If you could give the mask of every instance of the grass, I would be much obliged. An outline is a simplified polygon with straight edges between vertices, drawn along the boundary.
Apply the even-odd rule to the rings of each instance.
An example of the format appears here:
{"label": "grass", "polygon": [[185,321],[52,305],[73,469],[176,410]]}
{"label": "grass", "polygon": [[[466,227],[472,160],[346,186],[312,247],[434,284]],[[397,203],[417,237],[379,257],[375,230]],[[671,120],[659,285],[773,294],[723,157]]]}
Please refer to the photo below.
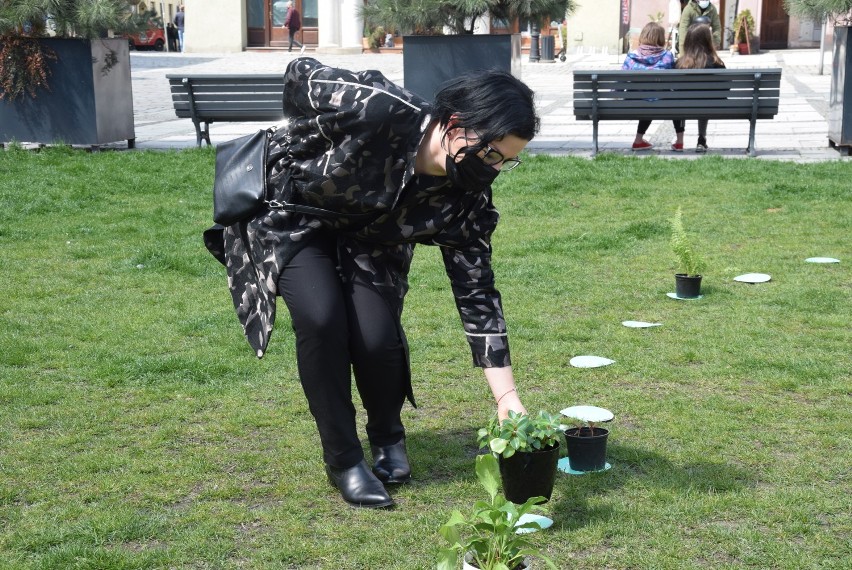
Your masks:
{"label": "grass", "polygon": [[[387,513],[345,507],[324,479],[315,429],[300,389],[286,311],[281,311],[268,355],[258,362],[243,339],[227,293],[224,270],[205,251],[200,237],[210,217],[213,151],[84,153],[54,147],[37,153],[11,149],[0,158],[0,569],[130,569],[431,568],[442,545],[436,531],[455,508],[466,510],[483,495],[473,473],[477,431],[494,411],[485,381],[471,362],[436,248],[418,247],[404,319],[411,346],[417,408],[404,411],[415,475],[412,485],[394,492],[399,507]],[[558,477],[553,498],[545,507],[555,526],[533,537],[560,568],[602,569],[779,568],[839,569],[852,566],[850,479],[852,263],[852,163],[805,164],[708,158],[689,162],[601,155],[597,160],[530,156],[522,168],[497,180],[494,199],[503,216],[494,241],[496,270],[511,333],[513,360],[522,398],[530,411],[587,403],[613,409],[607,474]],[[702,301],[680,302],[665,297],[675,286],[668,222],[678,206],[707,263]],[[567,365],[578,354],[597,354],[617,361],[606,369],[580,370]],[[773,280],[756,286],[731,280],[746,271],[770,273]],[[640,331],[619,325],[626,319],[662,322],[664,326]],[[811,255],[839,257],[835,266],[803,263]]]}

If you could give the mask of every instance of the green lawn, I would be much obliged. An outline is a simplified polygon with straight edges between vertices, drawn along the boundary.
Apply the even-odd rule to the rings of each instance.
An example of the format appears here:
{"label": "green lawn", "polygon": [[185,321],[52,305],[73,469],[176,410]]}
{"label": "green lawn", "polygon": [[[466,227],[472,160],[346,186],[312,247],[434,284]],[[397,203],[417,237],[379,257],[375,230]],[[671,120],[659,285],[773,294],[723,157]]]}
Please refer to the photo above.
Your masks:
{"label": "green lawn", "polygon": [[[0,569],[326,569],[429,569],[442,545],[436,531],[455,508],[465,511],[484,495],[475,478],[476,433],[495,409],[482,374],[473,367],[436,248],[418,247],[404,319],[411,345],[417,409],[405,408],[414,483],[395,492],[396,510],[379,512],[348,508],[325,481],[315,429],[299,386],[287,313],[281,310],[269,353],[258,362],[244,340],[229,300],[224,269],[205,251],[200,237],[211,215],[213,151],[88,153],[54,147],[38,152],[0,151]],[[603,155],[594,160],[529,156],[521,168],[498,179],[494,200],[503,217],[495,238],[495,266],[509,324],[519,390],[528,409],[554,412],[573,404],[593,404],[613,410],[607,473],[574,477],[560,473],[552,500],[543,507],[555,525],[533,538],[561,569],[845,569],[852,566],[852,397],[852,162],[803,165],[755,160],[664,160]],[[665,296],[675,289],[668,222],[678,206],[708,263],[701,301],[676,301]],[[583,354],[606,356],[617,363],[593,370],[569,367],[570,357]],[[744,272],[770,273],[769,283],[748,286],[731,279]],[[620,326],[625,319],[661,322],[664,326],[640,331]],[[805,264],[811,256],[838,257],[840,265]]]}

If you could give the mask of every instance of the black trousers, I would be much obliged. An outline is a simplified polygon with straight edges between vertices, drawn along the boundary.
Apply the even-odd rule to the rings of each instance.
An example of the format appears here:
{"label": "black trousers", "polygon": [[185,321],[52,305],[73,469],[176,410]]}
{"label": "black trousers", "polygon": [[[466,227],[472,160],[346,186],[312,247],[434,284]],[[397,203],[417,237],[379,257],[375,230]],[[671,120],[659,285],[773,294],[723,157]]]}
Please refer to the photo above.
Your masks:
{"label": "black trousers", "polygon": [[[652,120],[641,120],[638,122],[637,133],[643,135],[646,133],[652,122]],[[674,127],[676,133],[684,132],[685,128],[685,122],[682,120],[673,120],[672,123]],[[705,125],[705,131],[706,129],[706,123]]]}
{"label": "black trousers", "polygon": [[[698,119],[698,133],[699,139],[706,139],[707,130],[709,122],[709,120],[705,119]],[[678,121],[673,121],[675,128],[676,132],[685,132],[685,120],[680,120]]]}
{"label": "black trousers", "polygon": [[366,431],[371,444],[384,446],[396,443],[405,436],[400,415],[408,381],[408,363],[397,320],[385,301],[369,282],[342,282],[339,264],[353,261],[338,259],[336,239],[329,235],[320,235],[313,239],[281,272],[278,282],[278,291],[287,304],[295,334],[299,376],[309,407],[318,427],[325,463],[337,468],[346,468],[356,465],[365,457],[356,429],[356,411],[352,398],[351,377],[354,372],[357,389],[367,414]]}
{"label": "black trousers", "polygon": [[288,51],[292,51],[294,43],[300,48],[303,47],[302,43],[295,39],[296,33],[299,31],[288,28],[289,34],[289,44]]}

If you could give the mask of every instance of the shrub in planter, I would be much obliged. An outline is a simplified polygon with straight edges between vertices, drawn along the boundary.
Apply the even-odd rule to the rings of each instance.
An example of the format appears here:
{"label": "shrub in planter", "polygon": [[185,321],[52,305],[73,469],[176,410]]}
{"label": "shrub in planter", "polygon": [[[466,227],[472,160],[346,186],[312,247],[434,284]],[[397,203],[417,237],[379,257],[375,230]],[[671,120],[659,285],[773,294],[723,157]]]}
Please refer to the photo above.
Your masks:
{"label": "shrub in planter", "polygon": [[97,144],[126,138],[130,145],[134,137],[128,47],[125,39],[106,39],[109,30],[118,33],[139,31],[141,17],[131,11],[132,0],[6,0],[0,3],[0,142],[11,141],[50,143],[57,141],[75,144]]}
{"label": "shrub in planter", "polygon": [[438,570],[456,570],[460,556],[464,560],[465,568],[477,568],[481,570],[519,570],[526,567],[526,558],[539,558],[550,568],[557,569],[553,562],[538,551],[526,535],[516,533],[521,528],[540,529],[538,522],[518,524],[521,517],[533,511],[539,503],[544,501],[544,497],[533,497],[520,505],[515,505],[498,492],[498,469],[497,460],[489,454],[476,457],[476,473],[480,483],[489,495],[489,501],[477,501],[472,512],[467,517],[457,510],[453,512],[450,518],[439,530],[439,534],[449,543],[449,547],[441,551],[437,566]]}
{"label": "shrub in planter", "polygon": [[737,14],[734,23],[735,42],[738,46],[738,50],[741,55],[747,55],[752,51],[750,46],[754,43],[753,41],[755,29],[755,23],[752,15],[749,9],[744,9]]}
{"label": "shrub in planter", "polygon": [[403,59],[404,82],[406,89],[430,101],[445,82],[470,71],[488,69],[495,69],[521,77],[521,34],[478,34],[487,20],[507,22],[511,28],[516,20],[529,21],[535,26],[544,21],[561,20],[575,8],[576,0],[367,0],[361,12],[367,25],[381,26],[399,31],[404,36]]}
{"label": "shrub in planter", "polygon": [[847,154],[852,155],[852,46],[849,41],[852,36],[852,0],[785,0],[785,6],[790,15],[809,18],[816,22],[821,22],[828,18],[834,27],[834,43],[828,115],[828,140],[831,147],[845,150]]}
{"label": "shrub in planter", "polygon": [[488,447],[494,456],[499,459],[499,467],[505,495],[513,503],[522,503],[534,496],[542,496],[548,501],[552,494],[559,457],[560,436],[564,427],[559,421],[559,417],[542,411],[535,417],[510,411],[508,417],[501,422],[494,416],[486,427],[478,431],[480,447]]}

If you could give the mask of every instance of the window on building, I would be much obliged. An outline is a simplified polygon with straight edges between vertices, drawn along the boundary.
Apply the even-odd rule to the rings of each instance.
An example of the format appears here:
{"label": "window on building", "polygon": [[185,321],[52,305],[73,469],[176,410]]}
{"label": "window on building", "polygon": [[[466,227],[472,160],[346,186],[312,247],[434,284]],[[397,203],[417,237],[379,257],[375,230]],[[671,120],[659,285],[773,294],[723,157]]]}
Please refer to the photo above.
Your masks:
{"label": "window on building", "polygon": [[303,0],[302,7],[302,23],[303,27],[318,27],[318,0]]}
{"label": "window on building", "polygon": [[265,28],[264,7],[264,0],[247,0],[247,26],[250,28]]}
{"label": "window on building", "polygon": [[285,20],[287,13],[287,0],[275,0],[272,4],[272,12],[273,26],[280,27],[284,25]]}
{"label": "window on building", "polygon": [[492,17],[491,22],[491,33],[511,33],[511,24],[508,20],[496,18]]}

